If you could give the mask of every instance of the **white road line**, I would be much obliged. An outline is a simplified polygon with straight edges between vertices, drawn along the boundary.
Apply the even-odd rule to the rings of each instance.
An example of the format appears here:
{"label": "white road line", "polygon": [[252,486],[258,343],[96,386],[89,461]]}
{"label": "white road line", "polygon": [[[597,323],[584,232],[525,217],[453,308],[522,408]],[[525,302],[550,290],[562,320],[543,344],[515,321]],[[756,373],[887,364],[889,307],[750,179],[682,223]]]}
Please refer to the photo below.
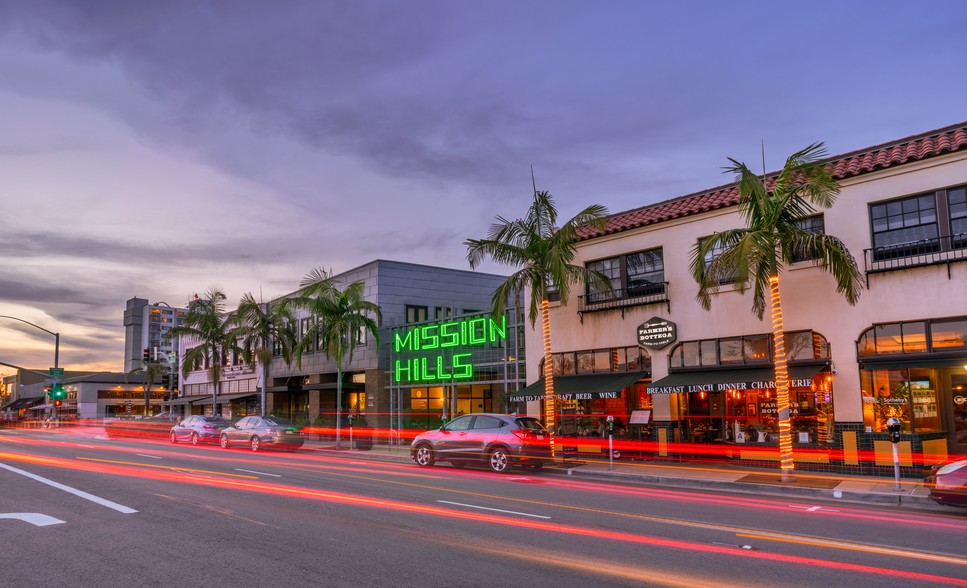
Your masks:
{"label": "white road line", "polygon": [[136,510],[125,506],[96,496],[80,490],[67,486],[46,478],[0,463],[0,468],[17,473],[85,499],[115,510],[125,514],[129,514],[139,512]]}
{"label": "white road line", "polygon": [[46,515],[39,513],[0,513],[0,519],[18,519],[32,524],[36,526],[45,526],[65,523],[65,521]]}
{"label": "white road line", "polygon": [[550,519],[551,517],[547,516],[525,513],[513,511],[491,508],[461,503],[453,502],[443,500],[439,500],[436,502],[447,504],[492,511],[531,517],[545,519]]}
{"label": "white road line", "polygon": [[250,470],[236,468],[235,471],[245,472],[260,475],[275,477],[283,477],[280,475]]}
{"label": "white road line", "polygon": [[149,458],[156,459],[163,459],[162,457],[158,456],[151,455],[147,454],[135,454],[135,455]]}

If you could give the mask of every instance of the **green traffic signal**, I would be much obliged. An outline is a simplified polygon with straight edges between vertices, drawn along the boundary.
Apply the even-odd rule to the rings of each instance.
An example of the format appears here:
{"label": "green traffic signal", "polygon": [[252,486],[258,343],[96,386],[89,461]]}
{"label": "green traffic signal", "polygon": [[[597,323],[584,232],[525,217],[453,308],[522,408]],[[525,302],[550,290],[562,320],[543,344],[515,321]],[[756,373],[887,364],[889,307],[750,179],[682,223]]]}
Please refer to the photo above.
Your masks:
{"label": "green traffic signal", "polygon": [[50,393],[52,398],[56,400],[61,400],[66,398],[66,391],[62,383],[56,383],[52,385]]}

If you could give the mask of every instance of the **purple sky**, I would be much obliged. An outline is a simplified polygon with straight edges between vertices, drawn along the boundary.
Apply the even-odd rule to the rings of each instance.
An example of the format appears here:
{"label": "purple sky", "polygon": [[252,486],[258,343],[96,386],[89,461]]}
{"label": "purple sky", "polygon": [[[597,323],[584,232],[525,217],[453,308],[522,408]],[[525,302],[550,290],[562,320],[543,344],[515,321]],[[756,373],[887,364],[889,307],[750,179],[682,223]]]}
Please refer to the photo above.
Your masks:
{"label": "purple sky", "polygon": [[[531,198],[530,165],[534,166],[539,188],[552,192],[565,219],[592,202],[616,212],[728,183],[720,170],[730,156],[760,168],[762,140],[769,170],[777,169],[786,155],[814,141],[825,141],[831,153],[841,153],[967,120],[967,4],[959,0],[919,2],[878,1],[786,2],[493,0],[488,2],[438,1],[74,1],[0,1],[0,258],[0,315],[13,315],[62,334],[60,364],[68,369],[122,370],[124,301],[133,295],[178,306],[215,283],[226,289],[232,307],[246,291],[269,298],[296,289],[300,278],[317,265],[340,272],[379,258],[467,269],[463,240],[484,236],[495,215],[521,217]],[[52,336],[0,318],[0,361],[42,369],[52,365]],[[486,265],[484,271],[509,274],[510,268]]]}

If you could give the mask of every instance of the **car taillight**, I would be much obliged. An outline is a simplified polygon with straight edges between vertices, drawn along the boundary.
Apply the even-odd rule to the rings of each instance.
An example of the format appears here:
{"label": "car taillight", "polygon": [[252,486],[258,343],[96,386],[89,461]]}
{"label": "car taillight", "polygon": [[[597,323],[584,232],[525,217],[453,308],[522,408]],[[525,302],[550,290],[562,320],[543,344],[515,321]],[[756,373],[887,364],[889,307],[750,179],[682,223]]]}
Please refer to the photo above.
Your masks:
{"label": "car taillight", "polygon": [[513,434],[522,440],[526,440],[530,435],[530,431],[526,429],[517,429],[512,431]]}
{"label": "car taillight", "polygon": [[209,424],[205,424],[204,426],[203,424],[203,428],[207,430],[214,430],[216,427],[213,425]]}
{"label": "car taillight", "polygon": [[273,428],[269,428],[265,430],[268,435],[275,435],[277,434],[277,430]]}

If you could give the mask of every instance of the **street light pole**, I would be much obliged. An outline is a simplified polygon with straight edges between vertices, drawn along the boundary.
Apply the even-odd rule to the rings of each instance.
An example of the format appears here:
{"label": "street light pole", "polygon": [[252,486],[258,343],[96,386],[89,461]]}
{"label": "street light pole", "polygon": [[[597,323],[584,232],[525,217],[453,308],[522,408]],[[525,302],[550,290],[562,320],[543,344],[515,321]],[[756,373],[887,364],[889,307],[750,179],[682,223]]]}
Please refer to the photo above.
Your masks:
{"label": "street light pole", "polygon": [[[4,318],[18,321],[24,323],[47,333],[55,337],[54,368],[58,368],[59,363],[59,333],[56,333],[33,323],[20,318],[7,315],[0,315],[0,318]],[[52,406],[52,411],[55,421],[57,417],[57,411],[56,406]],[[53,379],[56,384],[59,380],[59,376],[53,376],[51,371],[49,374]]]}

